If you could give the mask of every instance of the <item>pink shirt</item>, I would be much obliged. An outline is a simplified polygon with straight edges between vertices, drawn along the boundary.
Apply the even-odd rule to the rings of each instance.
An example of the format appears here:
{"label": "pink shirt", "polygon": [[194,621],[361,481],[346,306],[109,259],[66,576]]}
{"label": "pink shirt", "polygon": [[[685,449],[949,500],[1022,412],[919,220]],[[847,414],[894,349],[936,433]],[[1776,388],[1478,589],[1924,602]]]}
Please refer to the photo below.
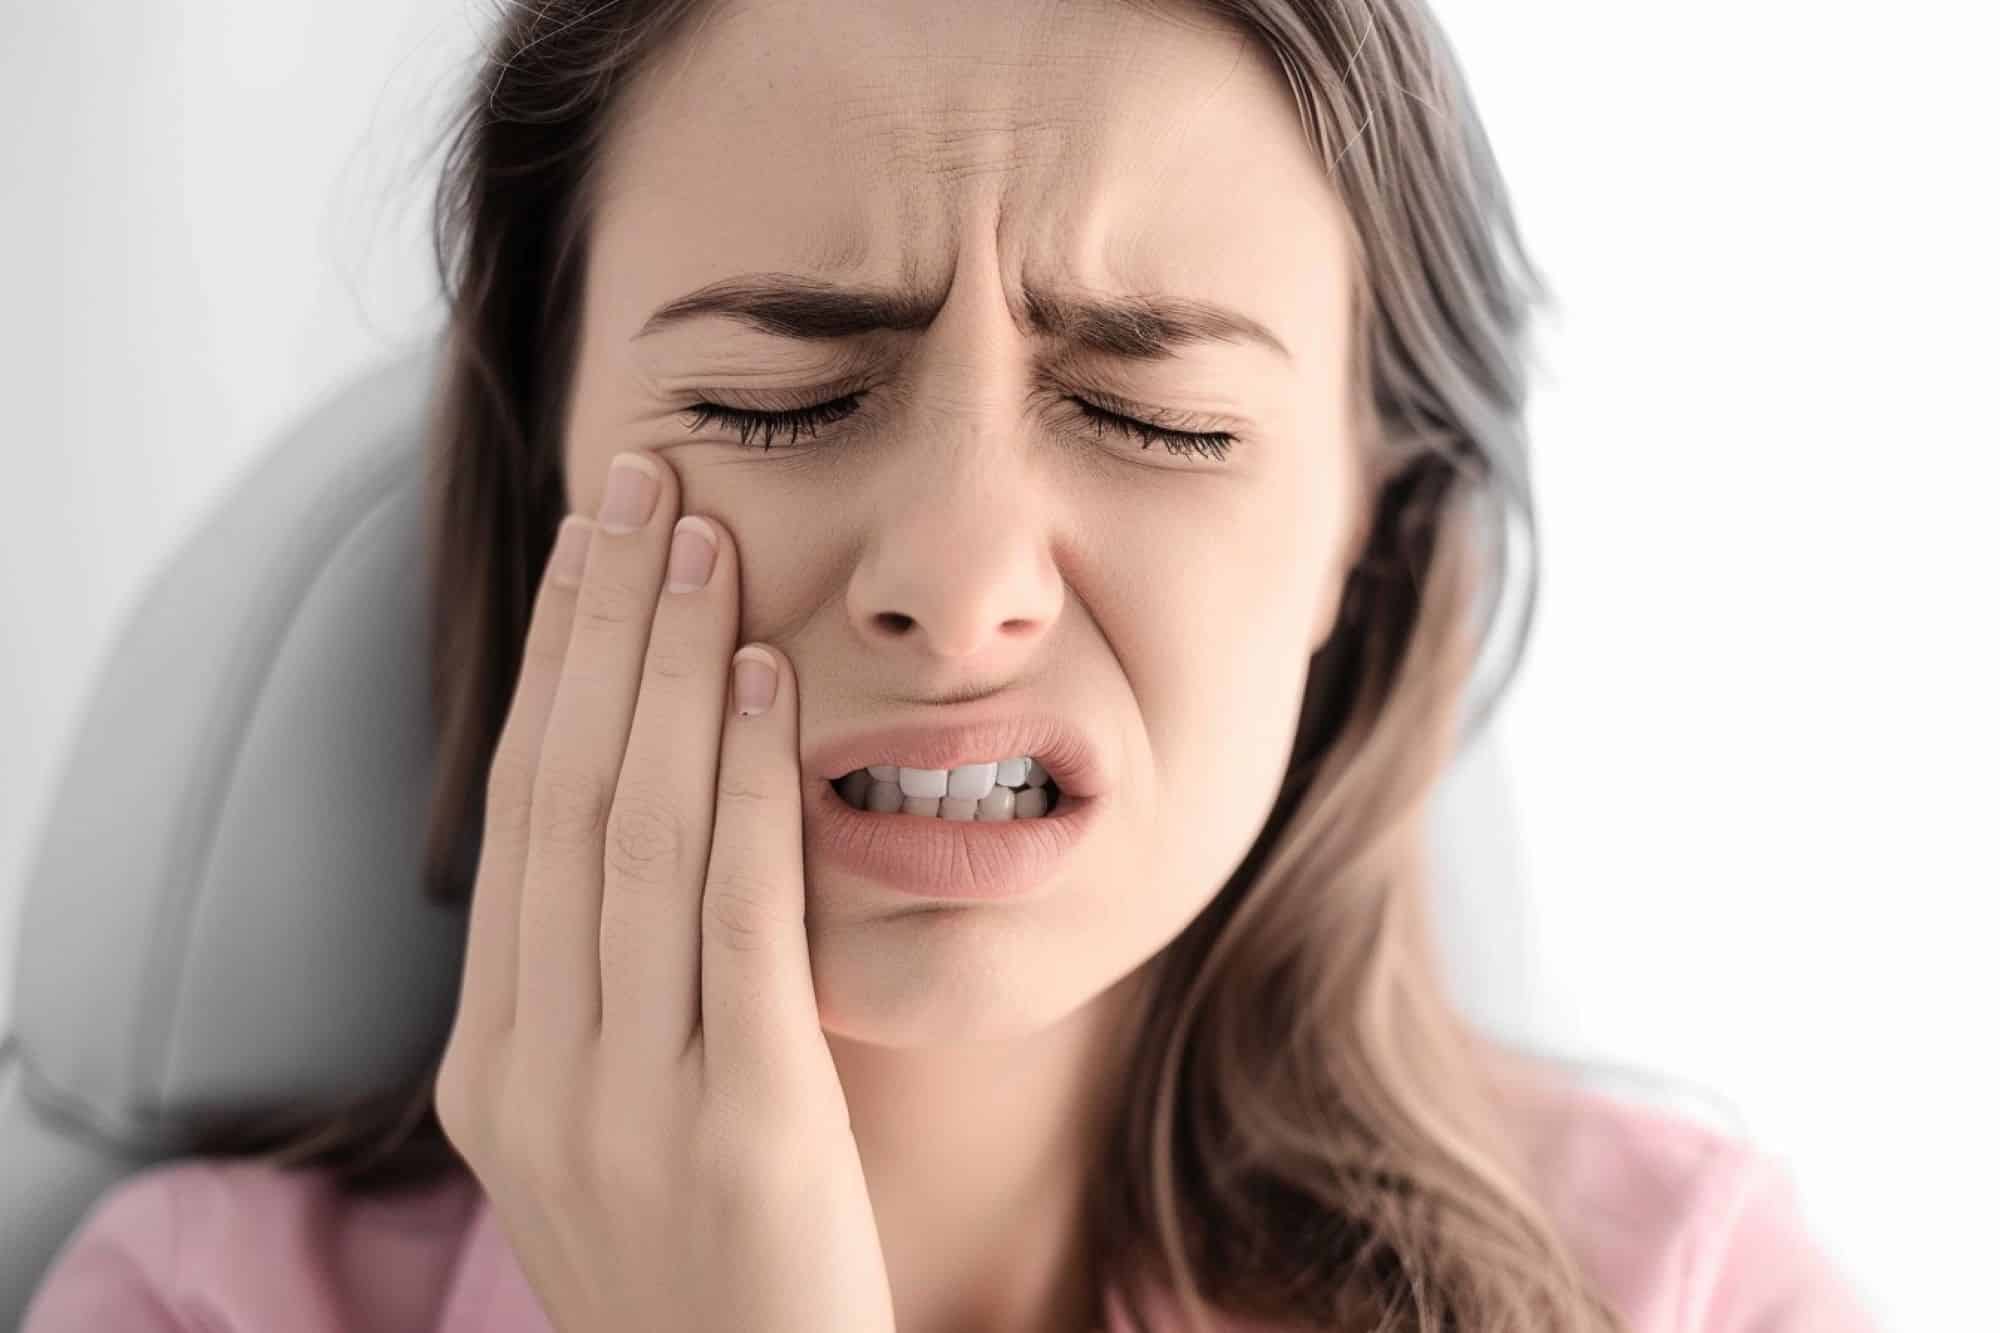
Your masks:
{"label": "pink shirt", "polygon": [[[21,1333],[409,1333],[548,1333],[550,1327],[474,1177],[462,1171],[393,1201],[344,1197],[323,1171],[286,1172],[243,1160],[189,1159],[160,1164],[125,1178],[100,1198],[55,1259],[29,1307]],[[1789,1174],[1773,1158],[1693,1121],[1592,1091],[1563,1091],[1534,1158],[1556,1225],[1634,1333],[1875,1333],[1876,1324],[1803,1226]],[[1109,1333],[1129,1333],[1129,1322],[1115,1310]]]}

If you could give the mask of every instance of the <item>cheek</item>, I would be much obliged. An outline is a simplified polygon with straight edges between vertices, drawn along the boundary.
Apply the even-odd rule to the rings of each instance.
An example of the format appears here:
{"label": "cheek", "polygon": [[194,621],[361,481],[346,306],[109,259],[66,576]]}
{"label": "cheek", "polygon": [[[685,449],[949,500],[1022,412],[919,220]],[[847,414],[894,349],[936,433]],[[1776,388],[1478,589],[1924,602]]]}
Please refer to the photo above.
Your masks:
{"label": "cheek", "polygon": [[1309,547],[1302,541],[1303,521],[1276,500],[1256,517],[1238,516],[1227,533],[1210,532],[1202,545],[1156,575],[1146,594],[1148,609],[1124,623],[1146,638],[1146,677],[1134,685],[1152,754],[1157,808],[1147,846],[1133,850],[1147,861],[1160,903],[1147,908],[1186,921],[1213,897],[1251,848],[1276,798],[1294,743],[1325,570],[1332,558],[1330,533],[1315,534]]}
{"label": "cheek", "polygon": [[1154,791],[1156,809],[1142,812],[1131,826],[1138,831],[1123,849],[1121,872],[1113,881],[1115,900],[1100,907],[1097,920],[1078,928],[1095,931],[1094,952],[1098,958],[1124,958],[1134,965],[1169,945],[1214,899],[1250,851],[1274,801],[1289,750],[1290,731],[1277,717],[1292,710],[1257,706],[1254,715],[1232,711],[1244,700],[1236,696],[1217,696],[1177,738],[1171,755],[1161,755]]}
{"label": "cheek", "polygon": [[[1294,741],[1309,655],[1296,624],[1310,612],[1296,590],[1245,590],[1236,602],[1225,602],[1202,632],[1188,635],[1178,654],[1171,699],[1150,727],[1157,747],[1161,800],[1170,807],[1162,827],[1188,844],[1171,853],[1175,863],[1202,867],[1200,874],[1226,873],[1248,848],[1277,792]],[[1202,813],[1199,819],[1183,821],[1170,818],[1174,810]]]}
{"label": "cheek", "polygon": [[1329,519],[1281,496],[1220,518],[1212,513],[1176,529],[1171,540],[1172,558],[1150,557],[1143,565],[1119,556],[1125,579],[1142,590],[1141,612],[1125,617],[1124,628],[1142,636],[1173,673],[1190,679],[1168,688],[1210,699],[1210,707],[1242,712],[1256,708],[1255,696],[1283,690],[1289,673],[1301,673],[1316,641],[1314,631],[1326,587],[1326,572],[1339,562]]}
{"label": "cheek", "polygon": [[617,451],[598,444],[571,441],[565,448],[563,467],[567,512],[594,516],[607,484],[610,461]]}

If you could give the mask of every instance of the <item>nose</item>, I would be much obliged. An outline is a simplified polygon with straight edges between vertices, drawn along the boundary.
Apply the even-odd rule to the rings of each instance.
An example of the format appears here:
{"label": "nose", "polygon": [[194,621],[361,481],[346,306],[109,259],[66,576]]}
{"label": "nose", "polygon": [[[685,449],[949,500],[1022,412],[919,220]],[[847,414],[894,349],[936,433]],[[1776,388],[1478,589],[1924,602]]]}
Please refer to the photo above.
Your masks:
{"label": "nose", "polygon": [[953,675],[1008,680],[1025,672],[1060,613],[1067,589],[1050,547],[1062,522],[1055,481],[1038,462],[1019,404],[1024,386],[1014,365],[1020,349],[998,276],[997,254],[972,248],[963,258],[952,295],[931,327],[927,352],[911,364],[927,409],[915,413],[895,451],[896,463],[875,478],[865,554],[848,588],[849,613],[867,647],[907,672],[949,664]]}
{"label": "nose", "polygon": [[1006,679],[1022,674],[1060,614],[1066,586],[1049,549],[1054,516],[1040,486],[1024,477],[1027,458],[1005,427],[982,440],[978,431],[956,428],[943,437],[907,441],[901,458],[928,457],[876,487],[864,555],[848,586],[849,615],[867,646],[907,672],[949,664],[956,673]]}

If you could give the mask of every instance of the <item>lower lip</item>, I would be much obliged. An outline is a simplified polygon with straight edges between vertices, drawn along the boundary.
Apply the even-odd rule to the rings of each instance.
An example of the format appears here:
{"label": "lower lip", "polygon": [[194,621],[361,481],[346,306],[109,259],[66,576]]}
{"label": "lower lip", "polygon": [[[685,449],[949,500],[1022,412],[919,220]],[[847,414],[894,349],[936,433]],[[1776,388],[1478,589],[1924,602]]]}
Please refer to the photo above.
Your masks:
{"label": "lower lip", "polygon": [[1050,877],[1095,821],[1102,799],[1063,795],[1053,813],[1009,821],[953,820],[935,816],[867,812],[851,807],[828,780],[817,779],[815,795],[805,810],[808,841],[836,868],[907,894],[938,900],[1004,900],[1030,896]]}

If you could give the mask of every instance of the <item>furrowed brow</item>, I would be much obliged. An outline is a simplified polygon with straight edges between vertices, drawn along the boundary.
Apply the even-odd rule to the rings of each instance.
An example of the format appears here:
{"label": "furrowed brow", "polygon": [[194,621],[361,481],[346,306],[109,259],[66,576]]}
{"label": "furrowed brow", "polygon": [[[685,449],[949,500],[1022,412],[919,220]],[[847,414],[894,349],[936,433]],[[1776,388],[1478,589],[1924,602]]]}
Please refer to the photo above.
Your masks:
{"label": "furrowed brow", "polygon": [[1029,288],[1024,297],[1028,330],[1076,349],[1132,361],[1158,361],[1172,357],[1180,349],[1204,343],[1249,341],[1271,350],[1290,363],[1291,351],[1261,322],[1222,304],[1159,293],[1106,293],[1073,287],[1054,290]]}
{"label": "furrowed brow", "polygon": [[705,316],[721,316],[737,320],[758,331],[797,340],[824,341],[850,338],[878,331],[917,332],[927,327],[943,302],[898,289],[862,286],[839,286],[811,276],[759,272],[720,280],[658,307],[633,337],[635,341],[681,322]]}
{"label": "furrowed brow", "polygon": [[[931,324],[944,299],[913,291],[865,285],[837,285],[815,277],[782,273],[755,273],[720,280],[657,307],[633,336],[635,341],[686,321],[709,315],[731,318],[761,332],[800,341],[836,341],[878,332],[920,332]],[[1260,322],[1222,304],[1157,293],[1104,293],[1078,287],[1027,290],[1018,314],[1027,332],[1059,342],[1074,351],[1088,351],[1124,360],[1155,361],[1170,358],[1183,348],[1203,343],[1248,341],[1263,346],[1290,362],[1290,349]]]}

